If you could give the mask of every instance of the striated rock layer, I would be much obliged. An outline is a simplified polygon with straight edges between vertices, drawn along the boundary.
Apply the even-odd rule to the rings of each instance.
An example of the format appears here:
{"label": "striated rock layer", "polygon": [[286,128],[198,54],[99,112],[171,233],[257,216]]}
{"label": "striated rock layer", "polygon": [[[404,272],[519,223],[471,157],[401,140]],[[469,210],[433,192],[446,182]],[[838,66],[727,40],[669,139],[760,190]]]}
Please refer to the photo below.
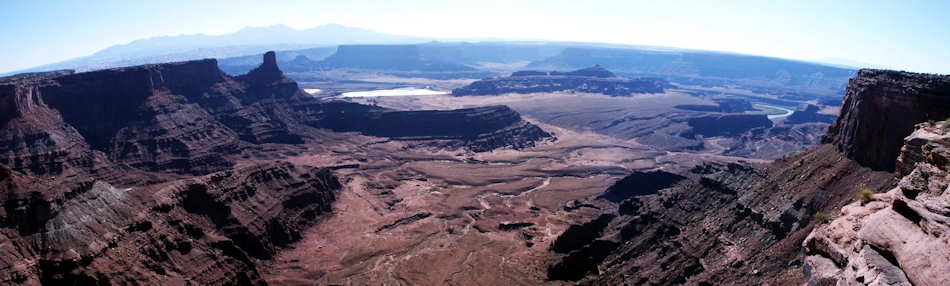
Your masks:
{"label": "striated rock layer", "polygon": [[898,186],[885,193],[873,195],[844,207],[839,217],[815,229],[803,244],[807,256],[805,260],[805,280],[812,285],[950,285],[950,219],[950,146],[950,133],[945,122],[938,124],[924,123],[917,125],[916,130],[905,139],[898,162],[902,177]]}
{"label": "striated rock layer", "polygon": [[912,132],[915,124],[930,120],[943,120],[950,117],[950,76],[944,76],[882,70],[862,69],[849,83],[839,117],[831,126],[823,139],[823,143],[831,143],[850,158],[870,167],[881,170],[893,170],[895,161],[903,144],[902,139]]}
{"label": "striated rock layer", "polygon": [[300,239],[300,232],[330,210],[330,205],[341,186],[336,177],[326,169],[296,166],[286,163],[274,163],[215,173],[206,176],[140,188],[118,188],[101,181],[50,181],[31,177],[0,167],[0,191],[4,204],[0,217],[0,234],[7,243],[0,245],[0,282],[22,284],[162,284],[190,282],[200,284],[261,284],[259,261],[270,259],[278,249]]}

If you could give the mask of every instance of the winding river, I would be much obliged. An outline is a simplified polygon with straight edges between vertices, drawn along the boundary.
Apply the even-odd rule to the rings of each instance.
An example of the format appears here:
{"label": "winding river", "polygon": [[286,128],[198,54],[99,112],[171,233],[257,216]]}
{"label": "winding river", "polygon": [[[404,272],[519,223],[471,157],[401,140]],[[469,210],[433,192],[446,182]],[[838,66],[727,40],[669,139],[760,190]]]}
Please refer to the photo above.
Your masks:
{"label": "winding river", "polygon": [[778,114],[771,114],[767,115],[768,120],[769,119],[774,119],[783,118],[792,115],[795,111],[791,109],[784,107],[772,105],[764,104],[753,104],[753,107],[762,107],[770,109],[774,109],[782,111],[784,113]]}

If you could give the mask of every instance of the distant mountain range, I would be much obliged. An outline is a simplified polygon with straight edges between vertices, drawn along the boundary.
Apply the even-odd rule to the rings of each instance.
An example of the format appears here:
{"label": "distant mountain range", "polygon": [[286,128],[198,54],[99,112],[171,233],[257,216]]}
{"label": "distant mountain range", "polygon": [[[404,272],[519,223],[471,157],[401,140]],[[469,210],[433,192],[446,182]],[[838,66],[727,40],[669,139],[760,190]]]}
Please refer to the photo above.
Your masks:
{"label": "distant mountain range", "polygon": [[350,44],[396,44],[419,43],[433,40],[429,38],[383,34],[366,29],[330,24],[309,29],[299,30],[281,25],[245,28],[237,32],[223,35],[208,35],[200,34],[156,37],[134,41],[126,44],[112,46],[88,56],[14,72],[9,74],[64,69],[74,69],[78,71],[94,70],[114,67],[209,58],[220,58],[259,54],[269,50],[294,50]]}

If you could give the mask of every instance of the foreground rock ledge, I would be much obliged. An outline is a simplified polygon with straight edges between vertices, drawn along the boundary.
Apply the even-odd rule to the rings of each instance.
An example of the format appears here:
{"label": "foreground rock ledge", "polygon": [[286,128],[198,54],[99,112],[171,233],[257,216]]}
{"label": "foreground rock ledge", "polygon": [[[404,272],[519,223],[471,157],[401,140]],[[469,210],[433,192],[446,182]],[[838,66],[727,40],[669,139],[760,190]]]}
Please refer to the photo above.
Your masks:
{"label": "foreground rock ledge", "polygon": [[817,227],[806,239],[803,244],[807,255],[804,262],[805,278],[809,285],[950,285],[950,191],[948,184],[950,157],[950,132],[944,127],[948,122],[918,124],[914,133],[905,138],[898,163],[904,175],[897,187],[883,194],[874,195],[867,201],[858,201],[843,208],[839,217],[827,224]]}

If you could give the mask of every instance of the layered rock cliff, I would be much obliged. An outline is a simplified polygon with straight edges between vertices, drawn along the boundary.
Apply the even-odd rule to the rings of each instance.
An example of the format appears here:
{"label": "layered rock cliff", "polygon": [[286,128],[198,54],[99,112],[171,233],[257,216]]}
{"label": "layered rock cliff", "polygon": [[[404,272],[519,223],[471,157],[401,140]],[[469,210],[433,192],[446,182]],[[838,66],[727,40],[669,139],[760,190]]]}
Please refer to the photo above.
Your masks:
{"label": "layered rock cliff", "polygon": [[903,144],[902,139],[912,132],[915,124],[930,120],[943,120],[950,117],[950,76],[944,76],[882,70],[862,69],[849,83],[839,117],[831,126],[823,139],[824,143],[834,144],[838,149],[849,157],[863,164],[879,170],[893,170],[895,161]]}
{"label": "layered rock cliff", "polygon": [[188,62],[141,66],[75,74],[36,81],[22,81],[3,86],[4,108],[14,110],[0,130],[0,140],[11,143],[0,146],[0,163],[31,174],[56,175],[71,166],[90,168],[115,162],[148,171],[166,170],[175,172],[198,174],[224,169],[234,164],[224,157],[227,153],[236,151],[243,142],[274,142],[296,137],[281,124],[267,124],[281,119],[270,103],[257,104],[258,97],[275,96],[293,97],[297,91],[295,82],[280,86],[281,79],[262,75],[235,80],[220,72],[213,59]]}
{"label": "layered rock cliff", "polygon": [[851,82],[841,115],[829,131],[825,138],[858,162],[882,169],[895,169],[900,183],[883,194],[861,193],[859,199],[831,215],[832,220],[816,228],[803,243],[805,279],[809,285],[950,285],[950,241],[945,237],[950,229],[950,203],[948,199],[950,179],[950,135],[948,121],[936,122],[950,115],[950,77],[889,71],[863,70]]}

